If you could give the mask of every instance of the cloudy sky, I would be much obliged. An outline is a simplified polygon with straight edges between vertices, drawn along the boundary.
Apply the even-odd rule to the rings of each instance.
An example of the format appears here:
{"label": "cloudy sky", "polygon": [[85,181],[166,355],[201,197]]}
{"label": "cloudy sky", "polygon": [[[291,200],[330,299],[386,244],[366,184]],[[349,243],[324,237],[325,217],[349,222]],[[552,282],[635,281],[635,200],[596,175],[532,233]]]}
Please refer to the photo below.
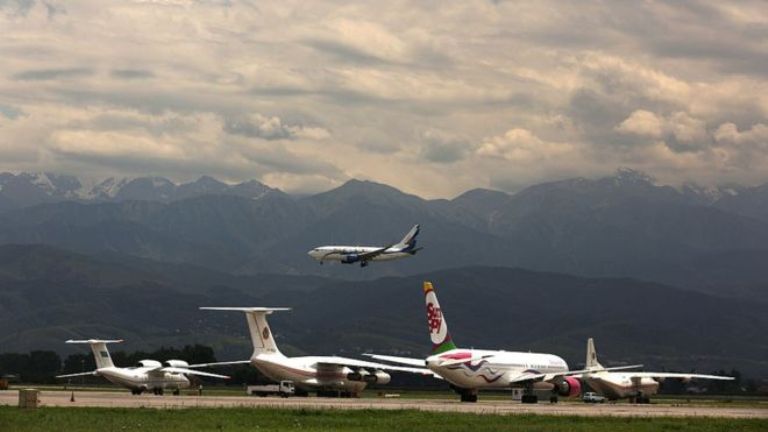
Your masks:
{"label": "cloudy sky", "polygon": [[768,182],[768,9],[765,2],[628,1],[528,2],[504,1],[390,1],[386,2],[126,0],[0,0],[0,171],[51,171],[96,177],[159,174],[182,182],[206,173],[230,181],[255,178],[288,191],[309,192],[329,189],[351,178],[376,180],[425,197],[450,197],[477,186],[512,191],[533,183],[575,176],[597,177],[625,167],[642,170],[671,185],[692,181],[704,184]]}

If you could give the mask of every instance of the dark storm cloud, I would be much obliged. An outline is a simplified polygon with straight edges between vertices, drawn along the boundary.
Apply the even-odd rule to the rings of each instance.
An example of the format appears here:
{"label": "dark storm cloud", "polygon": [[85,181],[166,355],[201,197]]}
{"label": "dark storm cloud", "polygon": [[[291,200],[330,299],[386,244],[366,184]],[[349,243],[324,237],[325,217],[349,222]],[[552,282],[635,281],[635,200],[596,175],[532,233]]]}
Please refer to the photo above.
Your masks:
{"label": "dark storm cloud", "polygon": [[138,69],[118,69],[110,71],[110,75],[113,77],[119,79],[131,80],[138,79],[146,79],[155,77],[154,73],[150,71],[146,70]]}
{"label": "dark storm cloud", "polygon": [[83,77],[94,75],[94,70],[87,68],[64,68],[62,69],[44,69],[26,70],[13,75],[12,79],[20,81],[42,81]]}

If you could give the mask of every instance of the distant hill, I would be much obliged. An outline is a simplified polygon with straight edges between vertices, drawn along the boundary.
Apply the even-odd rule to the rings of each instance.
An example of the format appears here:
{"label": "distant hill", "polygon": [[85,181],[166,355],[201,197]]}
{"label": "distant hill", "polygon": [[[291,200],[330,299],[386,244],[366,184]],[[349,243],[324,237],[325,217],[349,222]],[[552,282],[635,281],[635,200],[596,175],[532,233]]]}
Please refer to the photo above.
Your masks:
{"label": "distant hill", "polygon": [[273,329],[285,353],[354,354],[370,351],[424,356],[429,348],[420,283],[426,278],[435,282],[448,324],[456,342],[466,347],[550,351],[564,356],[574,366],[583,361],[585,340],[595,336],[602,358],[610,363],[641,362],[650,367],[682,368],[703,371],[734,367],[753,375],[768,376],[768,344],[763,336],[768,328],[764,304],[690,292],[663,285],[628,279],[587,278],[498,267],[467,267],[405,277],[388,277],[370,281],[340,281],[308,276],[266,275],[246,277],[234,276],[184,264],[168,266],[145,260],[109,255],[99,259],[41,246],[1,246],[0,255],[0,347],[4,351],[24,351],[43,348],[71,352],[61,341],[76,337],[125,337],[127,349],[146,349],[199,342],[214,345],[218,359],[245,358],[251,348],[242,314],[198,310],[198,306],[290,306],[294,311],[273,315]]}
{"label": "distant hill", "polygon": [[[104,194],[72,199],[78,180],[50,175],[2,175],[5,186],[0,192],[0,207],[9,205],[1,199],[9,183],[37,198],[20,200],[18,192],[8,196],[16,202],[48,201],[0,212],[0,244],[45,244],[87,254],[115,253],[166,262],[202,266],[213,270],[241,274],[277,273],[299,275],[310,274],[343,279],[365,280],[474,265],[517,267],[587,276],[629,277],[650,280],[721,295],[767,300],[768,267],[763,264],[768,253],[768,219],[761,217],[768,203],[764,188],[731,187],[713,190],[687,186],[681,190],[659,185],[643,174],[625,169],[612,176],[599,179],[572,179],[532,186],[514,195],[479,189],[468,192],[452,200],[426,200],[374,182],[352,180],[331,191],[306,197],[294,197],[252,181],[232,186],[207,177],[180,186],[161,178],[143,178],[103,186]],[[305,254],[312,247],[327,244],[388,244],[398,240],[415,222],[423,225],[419,243],[426,248],[415,258],[367,267],[332,265],[319,266]]]}

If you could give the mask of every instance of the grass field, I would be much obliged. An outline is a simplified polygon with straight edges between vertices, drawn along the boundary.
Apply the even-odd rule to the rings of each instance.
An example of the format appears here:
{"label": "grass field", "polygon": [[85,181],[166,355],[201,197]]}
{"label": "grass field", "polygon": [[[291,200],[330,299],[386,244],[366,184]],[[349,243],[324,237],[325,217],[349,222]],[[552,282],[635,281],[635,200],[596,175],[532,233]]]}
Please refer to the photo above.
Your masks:
{"label": "grass field", "polygon": [[684,431],[700,432],[729,431],[762,432],[768,430],[768,421],[698,418],[591,418],[524,415],[483,415],[452,413],[433,413],[410,410],[395,411],[363,410],[358,411],[269,409],[256,408],[160,410],[152,409],[74,408],[42,408],[35,410],[24,410],[14,407],[0,406],[0,430],[18,432],[47,431],[152,431],[251,431],[258,430],[281,431],[412,431],[438,431],[497,430],[549,432],[557,431],[590,432],[613,431]]}

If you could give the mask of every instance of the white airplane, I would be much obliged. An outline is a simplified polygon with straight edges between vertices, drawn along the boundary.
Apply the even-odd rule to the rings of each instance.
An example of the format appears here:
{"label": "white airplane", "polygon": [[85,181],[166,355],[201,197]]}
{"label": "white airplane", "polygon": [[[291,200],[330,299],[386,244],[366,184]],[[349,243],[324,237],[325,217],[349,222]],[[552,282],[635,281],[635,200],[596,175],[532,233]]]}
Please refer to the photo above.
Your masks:
{"label": "white airplane", "polygon": [[287,357],[279,351],[267,321],[267,315],[277,311],[287,311],[291,308],[241,307],[201,307],[202,310],[237,311],[245,313],[254,350],[250,360],[191,365],[190,367],[208,367],[212,366],[250,363],[268,378],[277,382],[284,381],[292,381],[299,395],[306,395],[310,391],[316,391],[318,396],[340,396],[347,397],[356,396],[369,384],[387,384],[391,378],[387,371],[399,371],[429,375],[434,373],[424,368],[401,367],[335,356],[317,356]]}
{"label": "white airplane", "polygon": [[457,348],[452,339],[431,282],[424,282],[423,288],[425,294],[427,321],[433,348],[432,353],[426,360],[393,356],[367,354],[375,359],[412,366],[426,366],[436,374],[448,381],[461,396],[461,402],[477,402],[478,390],[524,388],[522,403],[537,403],[537,397],[533,390],[551,390],[550,402],[557,402],[558,396],[569,397],[579,396],[581,389],[581,383],[574,375],[582,374],[584,370],[570,371],[565,361],[560,357],[550,354],[488,350],[463,349]]}
{"label": "white airplane", "polygon": [[324,261],[338,261],[344,264],[351,264],[359,262],[361,267],[366,267],[370,261],[388,261],[412,256],[422,249],[416,247],[416,238],[419,233],[420,228],[417,223],[400,242],[386,246],[381,247],[361,246],[323,246],[312,249],[307,253],[313,258],[323,264]]}
{"label": "white airplane", "polygon": [[598,361],[593,339],[589,338],[587,342],[586,372],[579,377],[595,391],[602,394],[611,400],[623,398],[629,398],[631,402],[644,403],[650,403],[649,396],[657,393],[661,382],[667,379],[677,379],[687,382],[693,379],[726,380],[733,380],[733,377],[684,373],[652,372],[609,372]]}
{"label": "white airplane", "polygon": [[162,395],[165,389],[172,389],[175,394],[179,394],[180,389],[190,387],[190,381],[185,375],[195,375],[227,379],[228,376],[213,374],[189,369],[188,363],[182,360],[168,360],[165,368],[160,362],[153,360],[141,360],[138,367],[119,368],[114,365],[106,344],[123,342],[123,340],[69,340],[65,343],[74,344],[89,344],[94,355],[97,369],[90,372],[79,373],[55,376],[58,378],[68,378],[80,376],[101,376],[113,383],[130,389],[133,394],[137,395],[151,389],[155,395]]}

